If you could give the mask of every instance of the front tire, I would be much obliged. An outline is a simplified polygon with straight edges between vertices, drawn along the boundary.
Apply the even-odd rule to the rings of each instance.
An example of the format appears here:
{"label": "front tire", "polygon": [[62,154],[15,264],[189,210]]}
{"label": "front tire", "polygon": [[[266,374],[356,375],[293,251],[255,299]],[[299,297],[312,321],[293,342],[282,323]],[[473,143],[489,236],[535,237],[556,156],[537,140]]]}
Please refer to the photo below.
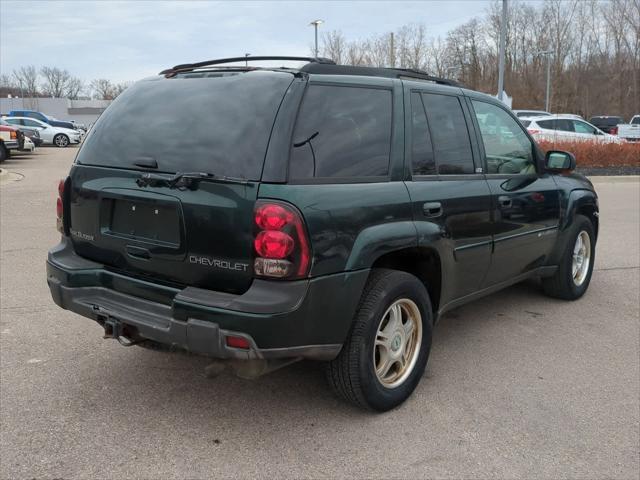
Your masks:
{"label": "front tire", "polygon": [[68,146],[70,142],[69,137],[63,134],[59,134],[54,137],[53,142],[55,146],[59,147],[64,148]]}
{"label": "front tire", "polygon": [[589,285],[593,270],[595,257],[595,247],[596,239],[593,225],[589,218],[582,215],[576,215],[574,223],[557,270],[554,276],[542,279],[543,288],[546,294],[552,297],[568,300],[575,300],[583,296]]}
{"label": "front tire", "polygon": [[423,376],[431,345],[433,316],[428,292],[420,280],[411,274],[399,271],[384,269],[374,269],[371,274],[364,291],[349,335],[338,357],[327,364],[327,378],[336,394],[351,403],[363,408],[382,412],[392,409],[404,402],[411,394]]}
{"label": "front tire", "polygon": [[9,150],[2,144],[0,144],[0,163],[4,162],[8,157],[9,159]]}

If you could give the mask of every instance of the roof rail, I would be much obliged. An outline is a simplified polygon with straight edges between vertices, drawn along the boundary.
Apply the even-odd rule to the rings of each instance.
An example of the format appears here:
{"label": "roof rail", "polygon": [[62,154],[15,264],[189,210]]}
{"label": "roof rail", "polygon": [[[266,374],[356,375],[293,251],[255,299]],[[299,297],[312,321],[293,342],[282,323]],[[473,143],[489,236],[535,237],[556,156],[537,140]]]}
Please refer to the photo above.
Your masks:
{"label": "roof rail", "polygon": [[425,71],[417,69],[405,68],[388,68],[386,69],[399,72],[399,77],[406,77],[413,78],[422,79],[434,82],[438,84],[454,86],[458,87],[461,85],[459,83],[453,80],[443,78],[430,75]]}
{"label": "roof rail", "polygon": [[305,61],[309,63],[314,63],[335,65],[334,61],[330,59],[319,57],[283,56],[245,56],[241,57],[236,57],[217,59],[194,63],[177,65],[173,67],[160,72],[161,75],[182,71],[186,71],[208,66],[219,65],[237,62],[249,62],[275,60],[298,61]]}
{"label": "roof rail", "polygon": [[400,78],[425,80],[443,85],[458,87],[463,87],[458,82],[430,75],[426,72],[414,69],[377,67],[340,65],[331,64],[309,63],[300,68],[301,71],[313,74],[338,75],[370,76],[390,78]]}

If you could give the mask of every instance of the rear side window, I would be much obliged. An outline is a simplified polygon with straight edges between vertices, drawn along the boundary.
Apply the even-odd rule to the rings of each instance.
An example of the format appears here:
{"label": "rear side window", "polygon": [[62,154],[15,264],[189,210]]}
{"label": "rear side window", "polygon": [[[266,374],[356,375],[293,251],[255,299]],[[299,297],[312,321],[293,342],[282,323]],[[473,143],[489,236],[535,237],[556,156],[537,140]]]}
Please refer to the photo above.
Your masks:
{"label": "rear side window", "polygon": [[537,121],[537,123],[541,128],[555,130],[574,132],[573,121],[566,119],[554,119],[552,120],[547,120]]}
{"label": "rear side window", "polygon": [[471,145],[462,107],[458,98],[453,96],[434,94],[422,94],[422,96],[430,128],[438,174],[474,174],[474,166]]}
{"label": "rear side window", "polygon": [[392,94],[390,90],[369,88],[319,85],[310,85],[303,100],[295,129],[291,151],[289,175],[290,179],[301,179],[335,177],[364,177],[387,176],[389,168],[392,117]]}
{"label": "rear side window", "polygon": [[269,138],[280,103],[293,78],[290,73],[250,72],[235,74],[213,74],[205,78],[182,76],[167,79],[162,77],[136,83],[119,96],[100,117],[85,140],[77,158],[77,163],[132,169],[137,169],[135,162],[141,159],[154,159],[158,166],[157,172],[204,172],[255,180],[260,179]]}
{"label": "rear side window", "polygon": [[412,123],[412,171],[414,175],[431,175],[436,173],[436,169],[434,155],[430,133],[428,127],[426,115],[420,93],[416,92],[411,92]]}
{"label": "rear side window", "polygon": [[530,120],[520,120],[521,123],[525,128],[530,126],[531,122]]}

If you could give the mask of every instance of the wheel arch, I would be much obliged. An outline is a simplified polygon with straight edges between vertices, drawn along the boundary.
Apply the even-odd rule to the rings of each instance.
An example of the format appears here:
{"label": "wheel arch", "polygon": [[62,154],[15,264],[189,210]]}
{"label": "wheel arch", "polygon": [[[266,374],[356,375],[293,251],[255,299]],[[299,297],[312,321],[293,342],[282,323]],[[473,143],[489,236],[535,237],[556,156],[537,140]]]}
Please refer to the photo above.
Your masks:
{"label": "wheel arch", "polygon": [[414,275],[422,282],[427,290],[431,301],[434,318],[439,309],[440,303],[442,283],[442,265],[439,252],[435,248],[418,246],[399,249],[383,254],[376,258],[371,267],[372,269],[385,268],[401,271]]}
{"label": "wheel arch", "polygon": [[549,260],[548,265],[557,265],[563,254],[571,230],[571,226],[575,223],[576,215],[582,215],[590,219],[594,227],[595,239],[597,243],[599,224],[599,211],[597,195],[593,191],[585,189],[573,190],[569,195],[565,212],[561,222],[557,241]]}

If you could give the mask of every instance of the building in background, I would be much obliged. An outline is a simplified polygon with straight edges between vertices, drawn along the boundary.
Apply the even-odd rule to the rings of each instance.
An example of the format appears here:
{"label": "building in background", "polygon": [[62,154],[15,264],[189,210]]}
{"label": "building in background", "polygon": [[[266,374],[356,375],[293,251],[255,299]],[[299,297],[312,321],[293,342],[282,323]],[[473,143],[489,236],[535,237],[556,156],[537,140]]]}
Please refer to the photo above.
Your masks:
{"label": "building in background", "polygon": [[0,114],[5,115],[14,110],[31,110],[43,112],[47,115],[60,120],[73,120],[87,126],[96,121],[100,115],[108,106],[112,100],[99,100],[95,99],[83,100],[71,100],[64,98],[17,98],[0,98]]}

